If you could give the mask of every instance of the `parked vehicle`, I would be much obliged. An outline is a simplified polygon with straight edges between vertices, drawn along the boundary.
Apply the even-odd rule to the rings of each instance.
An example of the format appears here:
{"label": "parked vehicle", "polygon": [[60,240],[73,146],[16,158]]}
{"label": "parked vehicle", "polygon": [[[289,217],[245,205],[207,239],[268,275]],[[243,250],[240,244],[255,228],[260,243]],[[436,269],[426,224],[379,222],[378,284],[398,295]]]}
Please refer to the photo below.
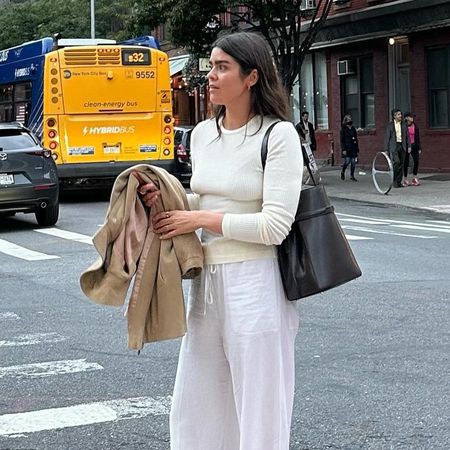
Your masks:
{"label": "parked vehicle", "polygon": [[29,213],[34,213],[39,226],[52,226],[57,222],[59,214],[58,179],[56,166],[51,151],[44,148],[30,130],[25,128],[21,123],[0,123],[0,216],[11,216],[18,212]]}
{"label": "parked vehicle", "polygon": [[179,126],[174,128],[174,140],[176,164],[176,174],[181,181],[189,181],[192,174],[192,171],[190,155],[190,139],[193,126]]}

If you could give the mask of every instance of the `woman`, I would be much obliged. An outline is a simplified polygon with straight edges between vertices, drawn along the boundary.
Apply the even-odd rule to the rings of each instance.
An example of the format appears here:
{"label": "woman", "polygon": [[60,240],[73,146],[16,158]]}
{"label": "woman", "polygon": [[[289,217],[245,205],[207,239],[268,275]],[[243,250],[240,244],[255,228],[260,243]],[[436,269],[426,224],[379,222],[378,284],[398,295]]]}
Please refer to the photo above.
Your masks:
{"label": "woman", "polygon": [[[182,342],[170,420],[172,450],[288,450],[294,391],[294,342],[299,324],[295,304],[287,301],[282,286],[276,256],[276,245],[281,243],[289,232],[298,205],[302,174],[302,156],[298,134],[289,119],[289,106],[286,95],[278,77],[266,42],[254,33],[235,33],[221,38],[215,43],[210,60],[212,68],[208,75],[210,99],[215,108],[215,118],[199,123],[191,135],[191,151],[193,171],[191,182],[193,194],[190,198],[191,211],[169,211],[155,216],[154,229],[164,239],[200,228],[206,266],[200,280],[193,280],[188,303],[188,331]],[[269,140],[267,162],[263,171],[261,162],[261,144],[265,132],[271,123],[282,120],[272,130]],[[140,187],[146,206],[152,206],[159,194],[153,184]]]}
{"label": "woman", "polygon": [[[418,173],[419,161],[420,155],[422,151],[421,148],[419,128],[414,121],[414,115],[408,111],[405,115],[405,119],[407,127],[408,134],[411,146],[411,149],[405,154],[404,167],[404,181],[406,185],[420,186],[420,182],[418,178]],[[410,154],[413,160],[413,177],[411,182],[407,179],[408,175],[409,162],[410,160]]]}
{"label": "woman", "polygon": [[340,134],[340,138],[342,155],[344,161],[343,162],[341,173],[341,179],[345,181],[345,172],[349,164],[350,166],[350,180],[355,181],[356,183],[355,172],[357,158],[359,151],[357,132],[353,124],[352,119],[350,115],[345,115],[343,120]]}

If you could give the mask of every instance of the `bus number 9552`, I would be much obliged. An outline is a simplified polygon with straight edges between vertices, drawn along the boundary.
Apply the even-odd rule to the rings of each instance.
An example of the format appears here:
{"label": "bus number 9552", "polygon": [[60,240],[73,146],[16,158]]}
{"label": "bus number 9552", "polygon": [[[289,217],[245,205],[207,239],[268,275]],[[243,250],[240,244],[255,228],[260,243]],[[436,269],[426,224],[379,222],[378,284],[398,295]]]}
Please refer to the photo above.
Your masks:
{"label": "bus number 9552", "polygon": [[144,79],[155,78],[155,72],[153,71],[136,71],[136,78],[139,79]]}

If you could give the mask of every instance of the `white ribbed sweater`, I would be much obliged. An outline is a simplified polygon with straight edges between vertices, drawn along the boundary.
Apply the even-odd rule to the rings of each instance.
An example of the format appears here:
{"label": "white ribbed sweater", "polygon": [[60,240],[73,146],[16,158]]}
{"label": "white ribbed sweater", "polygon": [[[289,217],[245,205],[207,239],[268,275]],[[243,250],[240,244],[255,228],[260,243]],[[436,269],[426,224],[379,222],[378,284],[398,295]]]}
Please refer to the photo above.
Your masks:
{"label": "white ribbed sweater", "polygon": [[192,173],[191,186],[193,193],[188,200],[192,209],[208,210],[225,213],[222,224],[222,236],[203,229],[201,238],[204,250],[206,264],[219,264],[275,257],[275,245],[280,244],[289,232],[297,209],[301,187],[303,164],[299,137],[292,123],[288,122],[281,122],[272,129],[269,140],[266,166],[263,172],[261,160],[261,146],[263,137],[269,125],[277,119],[265,117],[261,129],[255,134],[260,124],[260,116],[256,116],[244,127],[234,130],[221,129],[221,137],[218,136],[215,120],[207,120],[198,124],[192,133],[191,142]]}

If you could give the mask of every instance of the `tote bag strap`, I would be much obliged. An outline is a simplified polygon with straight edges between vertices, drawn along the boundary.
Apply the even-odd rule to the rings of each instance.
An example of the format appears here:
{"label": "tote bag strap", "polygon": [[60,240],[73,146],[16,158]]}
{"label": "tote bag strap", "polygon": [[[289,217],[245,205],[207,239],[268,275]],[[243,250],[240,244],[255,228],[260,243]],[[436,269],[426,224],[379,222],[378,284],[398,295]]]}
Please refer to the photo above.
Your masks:
{"label": "tote bag strap", "polygon": [[270,134],[275,125],[281,121],[276,121],[269,126],[264,135],[261,148],[261,159],[263,170],[265,169],[266,162],[268,150],[268,142]]}
{"label": "tote bag strap", "polygon": [[[265,169],[266,162],[267,158],[268,148],[268,142],[270,134],[275,125],[281,121],[276,121],[269,126],[264,135],[261,148],[261,159],[263,170]],[[310,175],[311,180],[313,181],[314,185],[317,185],[311,169],[309,162],[309,158],[305,150],[301,144],[302,154],[304,163],[307,168]]]}

